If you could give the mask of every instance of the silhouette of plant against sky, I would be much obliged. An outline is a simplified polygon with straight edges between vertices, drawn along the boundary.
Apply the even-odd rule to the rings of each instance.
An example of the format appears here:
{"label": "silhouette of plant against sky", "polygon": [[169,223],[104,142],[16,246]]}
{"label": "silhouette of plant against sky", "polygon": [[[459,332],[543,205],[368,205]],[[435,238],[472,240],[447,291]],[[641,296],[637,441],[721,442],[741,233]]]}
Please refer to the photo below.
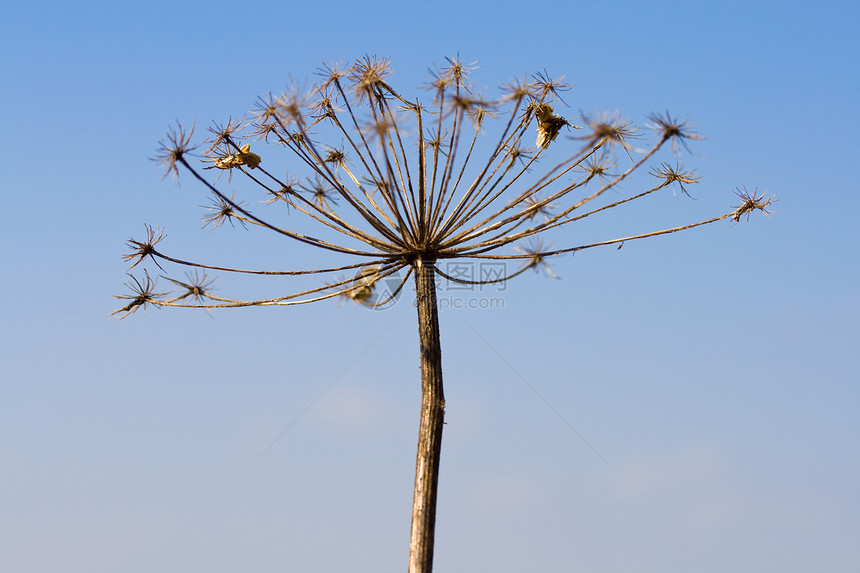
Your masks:
{"label": "silhouette of plant against sky", "polygon": [[[329,65],[320,69],[321,81],[309,90],[295,87],[282,94],[260,97],[250,117],[213,125],[206,144],[193,144],[193,130],[178,126],[170,131],[157,156],[168,174],[188,173],[210,192],[204,225],[215,228],[228,224],[264,229],[287,239],[343,256],[343,264],[324,268],[261,270],[228,267],[177,258],[162,251],[163,230],[147,226],[144,240],[129,239],[130,252],[124,258],[135,266],[149,258],[164,273],[168,262],[189,269],[184,280],[165,277],[178,291],[161,293],[148,271],[126,283],[131,293],[116,297],[128,303],[114,313],[124,317],[148,306],[215,309],[254,306],[286,306],[344,297],[373,308],[388,305],[413,276],[418,311],[422,396],[410,556],[410,572],[431,570],[438,470],[444,410],[436,290],[438,280],[469,284],[501,283],[530,269],[549,272],[549,257],[681,231],[727,219],[737,222],[757,209],[767,214],[775,199],[763,193],[736,190],[741,204],[704,221],[553,249],[544,246],[543,234],[551,230],[556,240],[565,238],[561,228],[666,189],[687,194],[700,177],[677,162],[681,150],[700,137],[687,122],[667,113],[649,115],[644,131],[617,115],[565,117],[558,112],[571,85],[542,73],[501,86],[501,96],[491,100],[476,92],[468,77],[475,67],[453,58],[432,73],[422,97],[407,96],[391,87],[389,60],[366,56],[348,67]],[[323,275],[314,287],[259,300],[215,296],[209,271],[280,276]],[[448,259],[512,261],[517,266],[505,276],[474,282],[442,272],[436,262]],[[637,171],[648,172],[652,183],[634,193],[620,193],[620,184]],[[226,186],[252,187],[261,207],[252,209]],[[666,147],[674,162],[656,160],[657,152]],[[383,279],[392,286],[380,297],[373,295]],[[308,235],[298,217],[314,223],[318,229]],[[559,157],[556,148],[569,150]]]}

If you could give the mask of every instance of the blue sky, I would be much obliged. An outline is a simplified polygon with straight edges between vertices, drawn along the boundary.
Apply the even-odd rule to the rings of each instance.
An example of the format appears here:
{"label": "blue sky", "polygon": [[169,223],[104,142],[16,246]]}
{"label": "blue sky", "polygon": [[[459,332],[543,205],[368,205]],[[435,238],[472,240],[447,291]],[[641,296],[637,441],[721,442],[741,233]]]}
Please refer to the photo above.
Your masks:
{"label": "blue sky", "polygon": [[[14,573],[67,572],[397,571],[406,566],[419,393],[415,311],[404,301],[380,313],[332,302],[295,308],[216,312],[151,309],[121,322],[109,317],[125,279],[124,242],[148,224],[165,227],[171,253],[213,261],[246,261],[268,268],[306,263],[315,254],[256,231],[199,228],[205,190],[186,177],[177,185],[149,160],[169,125],[177,121],[201,126],[250,110],[257,96],[309,79],[321,63],[375,54],[392,57],[393,85],[416,95],[428,68],[455,54],[480,64],[474,79],[490,93],[500,83],[543,69],[577,84],[565,98],[574,112],[620,111],[639,124],[654,110],[689,116],[706,137],[684,161],[704,176],[690,199],[668,196],[648,211],[616,220],[619,229],[687,223],[722,213],[735,204],[734,187],[767,189],[778,195],[777,214],[603,250],[596,249],[551,261],[559,280],[528,273],[507,285],[497,310],[444,309],[441,316],[447,407],[437,531],[436,570],[480,573],[535,570],[612,572],[813,571],[846,572],[860,570],[860,396],[857,129],[859,7],[854,2],[547,2],[328,3],[320,5],[264,2],[4,3],[0,35],[3,212],[0,230],[0,361],[0,569]],[[218,287],[277,295],[291,286],[283,281],[248,285],[220,276]],[[547,237],[558,247],[579,241],[578,228]],[[600,240],[616,230],[584,227]]]}

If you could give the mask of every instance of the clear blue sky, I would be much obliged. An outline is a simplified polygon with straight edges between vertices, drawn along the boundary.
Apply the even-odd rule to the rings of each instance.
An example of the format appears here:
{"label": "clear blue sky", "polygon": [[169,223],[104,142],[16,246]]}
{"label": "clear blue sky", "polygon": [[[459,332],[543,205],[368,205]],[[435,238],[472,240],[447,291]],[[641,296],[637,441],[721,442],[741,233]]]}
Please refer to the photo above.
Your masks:
{"label": "clear blue sky", "polygon": [[[654,110],[689,115],[706,138],[685,161],[704,176],[692,199],[668,197],[638,225],[678,224],[716,215],[737,204],[731,190],[740,185],[778,193],[778,214],[604,250],[593,250],[552,261],[561,281],[528,273],[507,286],[502,310],[443,310],[441,318],[448,401],[437,530],[437,572],[501,573],[526,571],[847,573],[860,570],[860,233],[858,9],[857,2],[444,2],[376,2],[3,2],[0,41],[3,213],[0,228],[0,570],[11,573],[402,571],[406,565],[419,396],[415,316],[408,303],[380,312],[335,303],[214,313],[151,309],[120,322],[108,317],[123,289],[125,239],[141,236],[144,223],[165,226],[171,253],[217,262],[247,260],[271,269],[309,260],[306,251],[257,231],[199,229],[205,190],[186,177],[178,187],[148,159],[173,121],[203,125],[248,111],[257,96],[308,79],[320,63],[372,54],[392,56],[393,84],[414,94],[429,67],[456,53],[481,65],[475,80],[488,88],[540,69],[577,83],[565,99],[576,112],[619,111],[640,124]],[[273,297],[291,286],[284,280],[247,287]],[[558,247],[580,239],[574,228],[548,238]],[[223,278],[221,294],[242,284]]]}

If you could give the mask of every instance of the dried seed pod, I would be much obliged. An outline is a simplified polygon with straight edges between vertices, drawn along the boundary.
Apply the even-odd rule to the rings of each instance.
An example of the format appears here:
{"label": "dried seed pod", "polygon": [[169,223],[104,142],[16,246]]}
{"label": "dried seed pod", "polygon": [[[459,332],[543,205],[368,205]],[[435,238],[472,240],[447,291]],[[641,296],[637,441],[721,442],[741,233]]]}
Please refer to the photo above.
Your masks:
{"label": "dried seed pod", "polygon": [[535,108],[535,115],[538,121],[536,145],[545,150],[553,140],[558,136],[560,129],[568,124],[567,120],[558,115],[553,113],[553,108],[546,104],[538,104]]}
{"label": "dried seed pod", "polygon": [[251,169],[257,168],[261,162],[261,157],[258,155],[250,151],[250,144],[246,144],[241,147],[239,152],[236,155],[241,164],[247,165]]}

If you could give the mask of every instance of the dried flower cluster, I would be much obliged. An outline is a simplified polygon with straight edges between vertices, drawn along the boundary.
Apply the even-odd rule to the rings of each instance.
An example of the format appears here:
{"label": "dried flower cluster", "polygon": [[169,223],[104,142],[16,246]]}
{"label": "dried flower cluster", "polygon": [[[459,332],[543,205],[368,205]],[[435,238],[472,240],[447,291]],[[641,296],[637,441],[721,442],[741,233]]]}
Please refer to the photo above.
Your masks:
{"label": "dried flower cluster", "polygon": [[[333,268],[271,272],[219,267],[171,258],[155,248],[165,232],[147,227],[145,240],[129,240],[132,252],[123,257],[136,265],[145,259],[175,262],[196,269],[258,274],[336,273],[356,269],[354,278],[329,283],[313,289],[264,300],[219,299],[204,289],[191,303],[181,293],[177,298],[151,292],[117,312],[124,315],[146,305],[217,308],[259,305],[293,305],[342,295],[367,305],[384,304],[369,295],[378,280],[406,268],[405,283],[416,259],[485,258],[522,259],[528,269],[552,255],[682,230],[730,217],[737,221],[754,210],[765,211],[775,200],[743,194],[744,203],[733,212],[693,224],[640,235],[544,252],[539,241],[505,255],[489,254],[501,248],[642,197],[674,184],[684,193],[700,176],[664,162],[649,169],[656,185],[630,197],[586,211],[586,207],[618,185],[668,144],[672,152],[702,137],[668,113],[648,116],[656,139],[634,159],[632,140],[641,139],[644,133],[615,114],[583,119],[577,126],[554,111],[569,85],[544,73],[503,86],[501,97],[491,100],[476,93],[468,78],[475,67],[454,59],[432,73],[428,87],[433,95],[431,105],[403,96],[389,84],[389,60],[366,56],[347,68],[336,65],[322,67],[320,83],[306,92],[296,87],[280,95],[260,98],[249,118],[214,125],[201,163],[195,166],[192,130],[171,129],[158,157],[168,173],[178,174],[180,165],[207,187],[212,196],[203,222],[216,228],[226,222],[262,227],[305,244],[355,257],[359,262]],[[202,174],[207,168],[241,176],[265,194],[267,204],[283,204],[316,222],[332,236],[327,241],[306,235],[255,213]],[[548,150],[567,129],[578,145],[560,160]],[[614,149],[623,149],[634,161],[626,169],[614,174]],[[286,177],[280,164],[285,151],[294,158]],[[494,133],[486,127],[491,118],[502,118]],[[479,137],[483,132],[495,136],[489,148]],[[154,288],[155,280],[144,279],[139,286]],[[542,175],[536,178],[531,173],[540,167]],[[535,136],[533,148],[525,142]]]}

